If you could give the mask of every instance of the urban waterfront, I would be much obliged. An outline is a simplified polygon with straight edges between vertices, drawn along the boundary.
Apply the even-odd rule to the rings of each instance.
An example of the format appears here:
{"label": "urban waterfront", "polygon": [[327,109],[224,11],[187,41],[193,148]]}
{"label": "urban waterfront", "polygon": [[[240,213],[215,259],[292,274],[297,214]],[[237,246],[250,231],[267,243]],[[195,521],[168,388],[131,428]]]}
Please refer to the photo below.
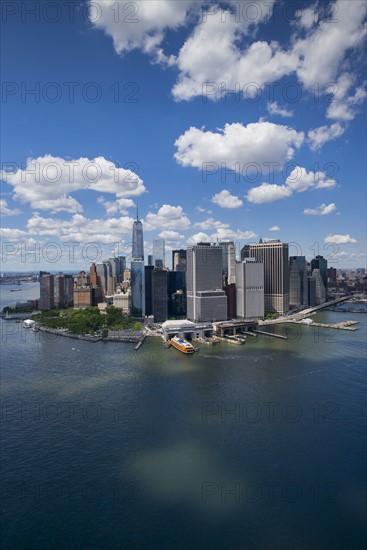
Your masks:
{"label": "urban waterfront", "polygon": [[[3,548],[221,548],[301,548],[362,548],[365,541],[365,459],[366,447],[365,352],[366,314],[348,313],[347,318],[359,321],[358,332],[333,331],[311,327],[278,325],[271,330],[288,331],[287,342],[266,337],[248,338],[245,347],[221,343],[213,347],[201,346],[200,352],[188,357],[172,349],[163,349],[161,339],[147,339],[138,352],[132,344],[77,341],[22,329],[21,324],[2,320],[2,510],[4,518]],[[340,323],[340,312],[324,311],[313,318],[320,323]],[[37,297],[38,284],[22,285],[22,300]],[[9,289],[1,288],[1,308],[15,300]]]}

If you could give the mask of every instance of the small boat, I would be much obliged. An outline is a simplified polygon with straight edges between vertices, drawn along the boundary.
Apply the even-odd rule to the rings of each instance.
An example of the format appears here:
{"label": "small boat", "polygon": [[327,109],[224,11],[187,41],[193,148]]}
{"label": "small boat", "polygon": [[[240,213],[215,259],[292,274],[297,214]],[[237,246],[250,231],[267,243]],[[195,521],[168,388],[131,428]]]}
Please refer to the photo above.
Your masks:
{"label": "small boat", "polygon": [[34,328],[32,327],[36,324],[34,320],[28,319],[27,319],[23,321],[22,327],[27,329]]}
{"label": "small boat", "polygon": [[18,288],[20,289],[10,289],[10,293],[11,292],[21,291],[23,289]]}
{"label": "small boat", "polygon": [[173,347],[185,354],[191,354],[195,352],[195,348],[187,341],[177,336],[174,337],[169,340]]}

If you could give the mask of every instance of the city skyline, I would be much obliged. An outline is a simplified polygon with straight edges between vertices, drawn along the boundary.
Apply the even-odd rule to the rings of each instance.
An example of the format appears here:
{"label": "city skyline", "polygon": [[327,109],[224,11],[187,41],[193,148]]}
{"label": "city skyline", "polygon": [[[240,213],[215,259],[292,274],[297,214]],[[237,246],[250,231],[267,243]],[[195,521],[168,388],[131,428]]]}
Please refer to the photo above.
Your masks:
{"label": "city skyline", "polygon": [[[129,247],[137,204],[142,214],[145,255],[152,254],[152,241],[159,237],[166,239],[166,253],[203,241],[234,240],[237,250],[262,238],[279,237],[283,242],[296,243],[290,253],[312,258],[319,253],[339,268],[366,267],[365,164],[366,118],[363,53],[365,2],[333,2],[334,11],[313,3],[284,11],[284,2],[253,3],[248,7],[245,2],[201,3],[185,0],[173,14],[167,1],[152,2],[148,18],[144,2],[129,3],[137,8],[133,24],[122,17],[124,2],[82,0],[81,6],[95,8],[68,11],[62,4],[57,22],[47,10],[38,18],[27,13],[3,11],[7,56],[3,68],[2,129],[8,140],[2,146],[2,210],[3,270],[49,269],[50,263],[34,262],[30,253],[22,263],[22,245],[30,251],[56,243],[62,252],[56,268],[68,269],[68,243],[75,243],[75,270],[84,266],[83,247],[92,242],[103,248],[102,257],[124,254]],[[325,40],[330,47],[319,56],[318,44]],[[219,56],[216,41],[223,46]]]}

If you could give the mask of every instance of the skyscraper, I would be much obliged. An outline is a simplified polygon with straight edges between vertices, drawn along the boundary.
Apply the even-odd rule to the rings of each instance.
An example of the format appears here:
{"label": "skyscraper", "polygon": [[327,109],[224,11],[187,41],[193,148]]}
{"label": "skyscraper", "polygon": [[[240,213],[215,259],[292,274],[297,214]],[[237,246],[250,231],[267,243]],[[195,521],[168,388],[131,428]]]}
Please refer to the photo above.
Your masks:
{"label": "skyscraper", "polygon": [[314,269],[312,273],[312,277],[315,281],[315,305],[320,305],[326,302],[326,291],[323,280],[321,272],[319,269]]}
{"label": "skyscraper", "polygon": [[261,241],[257,244],[253,244],[245,245],[241,251],[241,260],[252,257],[264,264],[264,289],[265,313],[278,313],[282,315],[286,314],[289,309],[289,259],[288,244],[282,242],[278,240],[273,240],[264,242]]}
{"label": "skyscraper", "polygon": [[323,256],[319,255],[318,255],[313,259],[311,261],[311,271],[313,275],[314,270],[317,269],[320,271],[321,278],[325,289],[325,297],[327,293],[328,280],[327,269],[327,261]]}
{"label": "skyscraper", "polygon": [[131,262],[131,282],[132,304],[132,317],[143,318],[145,315],[145,282],[144,261],[141,259],[133,259]]}
{"label": "skyscraper", "polygon": [[292,256],[289,260],[289,279],[290,283],[289,292],[289,302],[291,306],[297,308],[308,305],[308,301],[307,262],[305,256]]}
{"label": "skyscraper", "polygon": [[186,250],[182,249],[178,250],[173,250],[172,253],[172,270],[175,271],[186,271],[186,259],[187,255]]}
{"label": "skyscraper", "polygon": [[154,318],[155,322],[163,322],[167,320],[168,316],[168,271],[164,269],[154,268],[152,274],[152,311]]}
{"label": "skyscraper", "polygon": [[253,319],[258,320],[264,318],[264,267],[263,263],[259,262],[252,258],[249,258],[240,262],[236,262],[236,304],[237,316],[244,319]]}
{"label": "skyscraper", "polygon": [[236,282],[236,262],[235,247],[233,242],[220,242],[220,247],[221,245],[223,253],[222,259],[223,279],[226,279],[228,285],[232,284]]}
{"label": "skyscraper", "polygon": [[40,297],[38,306],[40,310],[49,310],[54,308],[54,276],[47,272],[42,272],[41,270],[40,275]]}
{"label": "skyscraper", "polygon": [[141,222],[138,217],[138,211],[137,214],[137,218],[134,222],[133,226],[132,243],[132,260],[144,260],[144,254],[143,231],[143,227]]}
{"label": "skyscraper", "polygon": [[200,244],[187,249],[187,311],[188,319],[198,322],[203,322],[227,319],[227,298],[225,293],[222,289],[222,248],[216,245],[204,244]]}
{"label": "skyscraper", "polygon": [[96,265],[97,279],[97,283],[100,287],[102,289],[102,293],[103,297],[107,292],[108,287],[107,284],[107,268],[106,263],[97,263]]}
{"label": "skyscraper", "polygon": [[160,237],[153,240],[153,266],[163,268],[165,265],[165,239]]}

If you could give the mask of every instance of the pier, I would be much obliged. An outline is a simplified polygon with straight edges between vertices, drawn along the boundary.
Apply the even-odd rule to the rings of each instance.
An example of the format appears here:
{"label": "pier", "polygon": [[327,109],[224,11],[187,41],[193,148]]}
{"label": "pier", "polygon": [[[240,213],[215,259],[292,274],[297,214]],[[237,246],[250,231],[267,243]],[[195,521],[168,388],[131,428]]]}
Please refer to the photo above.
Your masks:
{"label": "pier", "polygon": [[318,327],[334,329],[350,331],[357,331],[358,327],[353,326],[360,323],[357,321],[344,321],[339,323],[331,324],[319,323],[317,322],[305,323],[301,321],[296,321],[295,324],[297,324],[314,327],[316,326]]}
{"label": "pier", "polygon": [[144,343],[146,337],[145,334],[142,338],[134,348],[134,350],[137,350],[135,351],[139,350],[143,343]]}
{"label": "pier", "polygon": [[285,336],[272,333],[263,331],[261,330],[254,330],[253,332],[257,334],[260,334],[269,336],[280,339],[285,340],[287,340],[287,337]]}

